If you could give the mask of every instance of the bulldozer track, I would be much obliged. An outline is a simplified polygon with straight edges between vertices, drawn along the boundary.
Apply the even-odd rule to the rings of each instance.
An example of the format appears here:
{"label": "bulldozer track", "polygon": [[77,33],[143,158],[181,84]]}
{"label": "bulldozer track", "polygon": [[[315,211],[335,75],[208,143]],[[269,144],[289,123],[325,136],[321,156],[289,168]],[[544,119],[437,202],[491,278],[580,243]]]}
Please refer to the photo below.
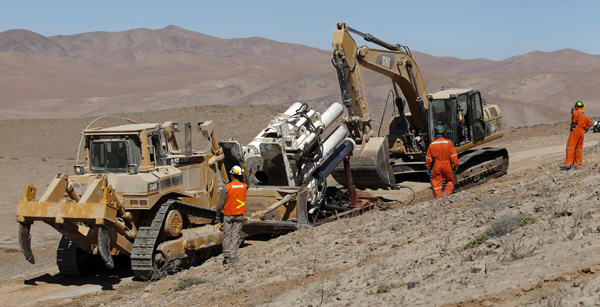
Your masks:
{"label": "bulldozer track", "polygon": [[78,247],[70,240],[66,237],[62,236],[57,249],[57,265],[61,274],[66,275],[79,275],[80,271],[77,265],[77,251]]}
{"label": "bulldozer track", "polygon": [[145,214],[132,248],[131,261],[131,267],[136,277],[149,280],[157,269],[154,264],[154,251],[157,244],[159,234],[167,212],[171,205],[175,201],[171,200],[162,204],[158,210],[154,215],[150,214]]}
{"label": "bulldozer track", "polygon": [[155,264],[154,259],[154,252],[157,246],[159,235],[167,213],[171,209],[175,209],[181,212],[193,216],[214,219],[216,215],[216,210],[191,205],[172,199],[163,203],[154,215],[149,212],[145,214],[133,245],[131,257],[131,267],[136,277],[144,279],[151,279],[158,269]]}

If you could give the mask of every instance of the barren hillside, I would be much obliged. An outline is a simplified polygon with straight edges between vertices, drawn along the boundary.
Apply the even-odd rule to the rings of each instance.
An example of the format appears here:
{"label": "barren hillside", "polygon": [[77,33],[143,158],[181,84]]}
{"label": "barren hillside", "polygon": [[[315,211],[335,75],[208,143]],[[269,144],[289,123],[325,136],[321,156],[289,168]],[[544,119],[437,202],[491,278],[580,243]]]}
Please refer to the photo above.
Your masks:
{"label": "barren hillside", "polygon": [[[0,119],[34,118],[70,118],[209,105],[288,105],[296,101],[326,104],[340,100],[337,77],[330,61],[330,52],[297,44],[283,43],[257,37],[233,39],[222,39],[172,26],[156,30],[140,29],[118,32],[97,32],[47,37],[25,30],[9,30],[0,34]],[[585,100],[590,114],[600,114],[599,94],[600,55],[592,55],[569,49],[552,52],[533,52],[499,61],[480,59],[467,60],[449,57],[436,57],[415,51],[414,55],[423,71],[428,91],[433,92],[443,87],[469,87],[481,90],[488,103],[497,103],[502,107],[506,126],[534,125],[568,120],[568,109],[577,99]],[[372,74],[367,74],[368,93],[374,118],[380,118],[391,87],[388,79]],[[324,30],[320,35],[331,36],[332,31]]]}

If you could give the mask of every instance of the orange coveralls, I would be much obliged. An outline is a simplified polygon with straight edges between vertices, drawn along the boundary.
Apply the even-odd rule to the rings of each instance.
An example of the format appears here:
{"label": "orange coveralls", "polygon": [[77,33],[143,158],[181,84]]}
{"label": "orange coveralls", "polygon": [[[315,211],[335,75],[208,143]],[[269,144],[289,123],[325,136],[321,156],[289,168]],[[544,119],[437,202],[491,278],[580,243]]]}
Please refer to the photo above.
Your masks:
{"label": "orange coveralls", "polygon": [[572,113],[571,126],[572,128],[568,140],[566,147],[566,158],[564,164],[577,168],[581,168],[582,164],[583,150],[584,135],[586,130],[588,130],[594,123],[583,113],[585,112],[583,108],[576,108]]}
{"label": "orange coveralls", "polygon": [[456,151],[451,141],[448,140],[440,136],[435,141],[430,144],[426,154],[426,168],[429,169],[433,165],[431,181],[433,192],[435,198],[442,198],[442,188],[443,180],[446,180],[446,186],[443,194],[450,195],[454,188],[455,180],[453,170],[458,168],[459,163]]}
{"label": "orange coveralls", "polygon": [[246,212],[246,201],[247,185],[239,181],[230,181],[226,186],[227,190],[226,199],[222,211],[224,216],[223,221],[224,238],[222,244],[223,254],[225,258],[232,259],[237,259],[237,254],[242,240],[241,235],[244,219],[244,215]]}

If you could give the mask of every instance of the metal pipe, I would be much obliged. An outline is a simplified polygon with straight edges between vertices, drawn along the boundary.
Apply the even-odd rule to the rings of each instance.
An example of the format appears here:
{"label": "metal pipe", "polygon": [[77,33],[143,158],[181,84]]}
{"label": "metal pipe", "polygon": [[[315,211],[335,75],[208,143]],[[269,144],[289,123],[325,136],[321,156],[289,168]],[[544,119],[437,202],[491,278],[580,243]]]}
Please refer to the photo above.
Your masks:
{"label": "metal pipe", "polygon": [[[321,128],[323,130],[327,129],[335,120],[341,116],[344,111],[344,106],[337,102],[334,103],[321,115],[319,123],[315,123],[315,127],[318,129]],[[312,145],[315,140],[317,136],[313,133],[300,141],[299,140],[297,147],[300,151],[304,151],[308,147]]]}
{"label": "metal pipe", "polygon": [[76,202],[78,202],[80,201],[80,197],[79,196],[75,191],[73,185],[70,183],[69,182],[66,188],[67,195],[73,200]]}
{"label": "metal pipe", "polygon": [[273,211],[279,207],[288,203],[293,198],[293,194],[289,194],[284,197],[284,198],[265,209],[254,213],[255,214],[252,214],[250,218],[253,218],[257,216],[260,218],[258,219],[264,220],[266,214],[267,214]]}
{"label": "metal pipe", "polygon": [[338,126],[335,131],[331,133],[329,137],[323,142],[322,151],[322,158],[318,161],[315,162],[311,161],[306,162],[300,172],[300,178],[304,181],[309,178],[327,157],[333,153],[336,148],[344,139],[348,134],[347,129],[343,126]]}
{"label": "metal pipe", "polygon": [[327,129],[335,120],[341,116],[344,111],[344,107],[342,104],[335,102],[324,112],[321,115],[321,121],[323,124],[324,129]]}
{"label": "metal pipe", "polygon": [[357,144],[351,139],[346,137],[339,145],[331,155],[327,159],[311,176],[307,181],[306,186],[309,191],[309,202],[314,202],[318,194],[318,187],[333,171],[340,162],[348,155],[353,151]]}
{"label": "metal pipe", "polygon": [[317,176],[313,175],[310,180],[316,180],[316,185],[321,184],[324,179],[331,174],[338,164],[343,161],[344,158],[354,150],[356,144],[351,138],[345,138],[339,145],[336,149],[333,154],[330,155],[324,163],[322,163],[315,173],[320,174]]}
{"label": "metal pipe", "polygon": [[357,30],[350,27],[347,27],[349,32],[355,33],[356,34],[364,38],[366,41],[374,43],[378,45],[387,49],[396,51],[400,49],[400,45],[399,44],[393,45],[377,38],[375,37],[371,34],[367,33],[363,33]]}
{"label": "metal pipe", "polygon": [[348,193],[350,197],[351,201],[351,205],[354,206],[358,203],[357,193],[356,192],[356,188],[353,183],[353,181],[350,164],[349,159],[350,159],[348,154],[343,160],[343,165],[345,170],[346,178]]}
{"label": "metal pipe", "polygon": [[185,144],[184,155],[187,156],[191,156],[192,154],[192,144],[191,127],[191,123],[189,122],[185,124]]}
{"label": "metal pipe", "polygon": [[302,105],[302,103],[300,102],[296,102],[292,104],[283,114],[290,116],[294,115],[297,111]]}

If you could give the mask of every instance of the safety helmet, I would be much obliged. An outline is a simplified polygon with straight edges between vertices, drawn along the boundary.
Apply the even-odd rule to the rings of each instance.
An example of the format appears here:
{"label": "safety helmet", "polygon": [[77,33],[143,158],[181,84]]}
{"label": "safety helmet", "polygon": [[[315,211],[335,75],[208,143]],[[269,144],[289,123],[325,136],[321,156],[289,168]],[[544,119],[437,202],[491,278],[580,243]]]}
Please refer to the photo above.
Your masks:
{"label": "safety helmet", "polygon": [[578,100],[575,104],[576,107],[585,107],[584,103],[580,100]]}
{"label": "safety helmet", "polygon": [[440,124],[441,125],[437,125],[435,128],[435,131],[439,134],[441,134],[445,132],[445,128],[444,126]]}
{"label": "safety helmet", "polygon": [[237,176],[241,176],[243,173],[244,172],[242,168],[241,167],[236,165],[237,166],[233,166],[230,171],[230,174],[232,174]]}

